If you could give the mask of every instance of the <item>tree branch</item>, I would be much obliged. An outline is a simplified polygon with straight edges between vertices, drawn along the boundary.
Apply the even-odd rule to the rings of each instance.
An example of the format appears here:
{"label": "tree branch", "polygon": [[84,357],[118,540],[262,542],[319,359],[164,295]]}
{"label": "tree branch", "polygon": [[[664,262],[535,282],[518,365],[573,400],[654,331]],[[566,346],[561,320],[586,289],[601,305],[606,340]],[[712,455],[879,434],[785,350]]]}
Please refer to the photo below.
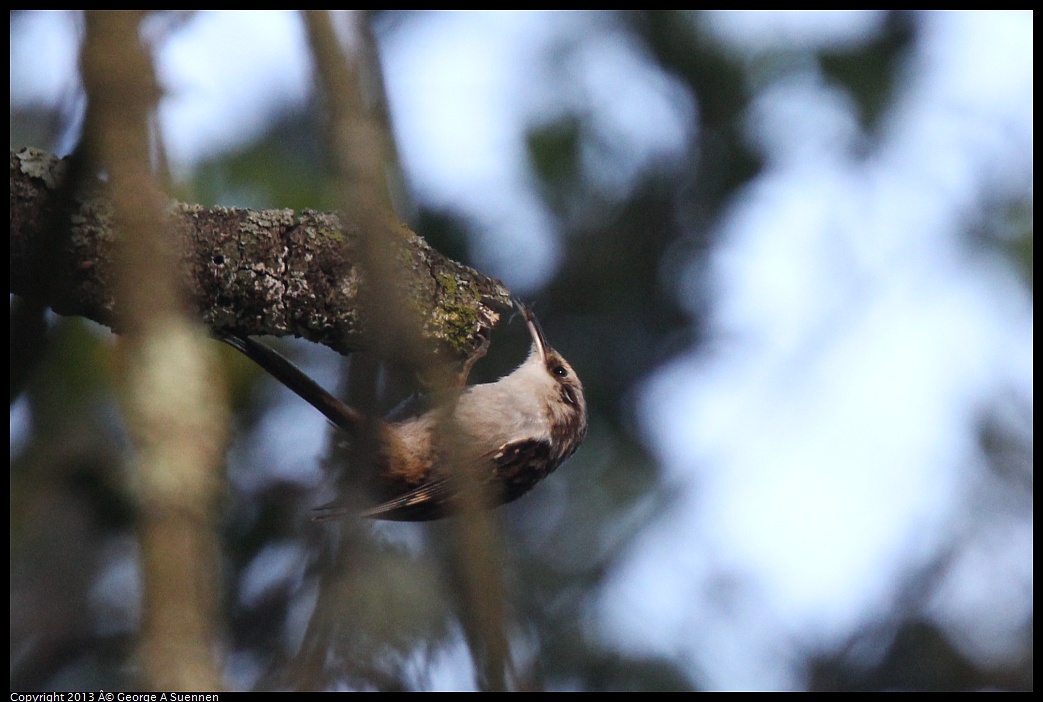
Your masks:
{"label": "tree branch", "polygon": [[[213,330],[252,335],[297,336],[326,345],[342,354],[372,346],[359,321],[359,294],[362,275],[357,256],[361,239],[357,225],[346,217],[312,211],[270,210],[258,211],[171,202],[166,211],[189,296],[205,323]],[[44,302],[59,314],[84,316],[119,331],[117,303],[114,293],[114,246],[119,236],[113,224],[113,208],[100,181],[80,189],[67,238],[56,260],[41,260],[34,253],[65,171],[63,161],[38,149],[26,148],[10,154],[10,293],[32,297],[38,293],[36,284],[42,267],[52,268],[55,279]],[[443,256],[401,223],[388,222],[403,278],[392,282],[401,292],[399,298],[414,306],[425,322],[421,335],[434,357],[455,362],[469,357],[499,320],[499,311],[510,310],[510,294],[502,283]]]}

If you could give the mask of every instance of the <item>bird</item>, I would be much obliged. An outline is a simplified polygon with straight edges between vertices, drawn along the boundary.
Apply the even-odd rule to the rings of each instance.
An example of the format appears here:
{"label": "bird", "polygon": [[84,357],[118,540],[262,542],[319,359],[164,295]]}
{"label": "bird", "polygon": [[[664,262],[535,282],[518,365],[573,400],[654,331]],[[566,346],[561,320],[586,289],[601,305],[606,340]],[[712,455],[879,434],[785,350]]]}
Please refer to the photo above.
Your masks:
{"label": "bird", "polygon": [[[497,507],[521,497],[573,455],[585,437],[587,428],[587,408],[581,381],[570,364],[548,344],[538,320],[530,308],[514,298],[514,304],[524,320],[533,341],[528,356],[514,371],[494,382],[463,386],[450,404],[400,419],[372,418],[334,397],[277,352],[252,338],[225,332],[218,338],[247,356],[315,408],[344,433],[349,455],[370,465],[374,471],[371,477],[373,504],[357,508],[358,500],[336,501],[316,508],[313,520],[322,521],[354,517],[396,521],[430,521],[459,513],[465,487],[457,473],[465,473],[481,483],[488,507]],[[439,440],[442,429],[453,432],[450,441]]]}

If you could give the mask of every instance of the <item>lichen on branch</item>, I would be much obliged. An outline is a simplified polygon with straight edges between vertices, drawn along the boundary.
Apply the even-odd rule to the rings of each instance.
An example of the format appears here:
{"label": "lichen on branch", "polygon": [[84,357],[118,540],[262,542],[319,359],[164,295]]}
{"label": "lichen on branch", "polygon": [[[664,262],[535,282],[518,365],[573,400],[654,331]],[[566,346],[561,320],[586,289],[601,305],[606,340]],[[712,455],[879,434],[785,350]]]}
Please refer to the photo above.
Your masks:
{"label": "lichen on branch", "polygon": [[[165,212],[189,297],[201,318],[213,330],[252,335],[298,336],[326,345],[342,354],[370,346],[359,317],[359,292],[365,281],[357,257],[360,234],[349,213],[339,215],[308,210],[250,210],[169,202]],[[26,148],[10,153],[11,294],[34,296],[43,266],[54,279],[43,302],[60,314],[84,316],[118,330],[113,255],[119,234],[113,220],[113,209],[100,182],[80,185],[58,252],[44,259],[36,253],[63,177],[63,161],[38,149]],[[498,321],[500,312],[510,309],[510,292],[498,281],[443,256],[400,222],[387,221],[398,278],[393,282],[422,323],[422,337],[433,357],[451,361],[469,357]]]}

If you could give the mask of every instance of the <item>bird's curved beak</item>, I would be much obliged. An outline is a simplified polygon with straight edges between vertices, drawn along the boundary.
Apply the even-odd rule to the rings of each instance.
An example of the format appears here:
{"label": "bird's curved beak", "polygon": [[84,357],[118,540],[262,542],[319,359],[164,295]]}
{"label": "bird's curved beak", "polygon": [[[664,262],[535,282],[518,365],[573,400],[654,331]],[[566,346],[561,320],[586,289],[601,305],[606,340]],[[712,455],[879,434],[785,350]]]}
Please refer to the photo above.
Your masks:
{"label": "bird's curved beak", "polygon": [[546,359],[548,348],[542,328],[534,314],[530,309],[516,298],[513,298],[513,302],[519,312],[524,318],[534,343],[542,359]]}

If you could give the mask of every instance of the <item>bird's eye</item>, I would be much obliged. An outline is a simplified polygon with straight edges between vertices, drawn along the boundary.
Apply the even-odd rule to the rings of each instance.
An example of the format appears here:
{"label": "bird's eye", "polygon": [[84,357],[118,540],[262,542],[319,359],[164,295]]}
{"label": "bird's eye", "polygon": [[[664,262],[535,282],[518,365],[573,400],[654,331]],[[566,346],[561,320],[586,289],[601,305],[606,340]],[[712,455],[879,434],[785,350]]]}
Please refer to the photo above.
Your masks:
{"label": "bird's eye", "polygon": [[557,377],[562,378],[568,377],[568,372],[566,368],[562,365],[558,365],[552,371]]}

